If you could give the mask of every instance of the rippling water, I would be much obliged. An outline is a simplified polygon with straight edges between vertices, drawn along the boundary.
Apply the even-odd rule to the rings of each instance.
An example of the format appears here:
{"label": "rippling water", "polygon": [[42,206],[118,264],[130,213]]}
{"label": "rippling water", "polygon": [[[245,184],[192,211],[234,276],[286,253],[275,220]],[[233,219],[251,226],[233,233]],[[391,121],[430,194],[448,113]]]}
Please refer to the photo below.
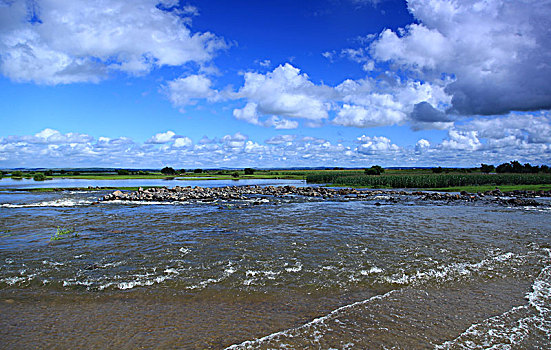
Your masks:
{"label": "rippling water", "polygon": [[[0,193],[0,335],[3,348],[107,348],[154,348],[312,349],[456,348],[543,349],[551,347],[551,213],[548,209],[512,208],[483,204],[448,204],[404,198],[396,204],[381,197],[363,201],[306,199],[298,197],[266,198],[261,206],[245,202],[139,204],[127,202],[91,204],[106,192],[64,192],[44,193]],[[74,227],[79,236],[50,241],[57,228]]]}

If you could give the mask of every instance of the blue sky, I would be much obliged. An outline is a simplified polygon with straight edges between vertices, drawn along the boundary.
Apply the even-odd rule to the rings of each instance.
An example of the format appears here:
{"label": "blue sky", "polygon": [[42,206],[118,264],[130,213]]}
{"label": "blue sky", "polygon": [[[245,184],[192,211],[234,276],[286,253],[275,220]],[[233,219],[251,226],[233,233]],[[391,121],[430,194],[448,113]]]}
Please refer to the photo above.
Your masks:
{"label": "blue sky", "polygon": [[500,164],[514,159],[535,164],[549,164],[551,153],[551,4],[539,1],[415,0],[226,1],[124,0],[98,1],[36,1],[0,0],[0,167],[100,167],[159,168],[168,165],[176,168],[334,166],[366,167],[376,164],[387,166],[476,166],[482,163]]}

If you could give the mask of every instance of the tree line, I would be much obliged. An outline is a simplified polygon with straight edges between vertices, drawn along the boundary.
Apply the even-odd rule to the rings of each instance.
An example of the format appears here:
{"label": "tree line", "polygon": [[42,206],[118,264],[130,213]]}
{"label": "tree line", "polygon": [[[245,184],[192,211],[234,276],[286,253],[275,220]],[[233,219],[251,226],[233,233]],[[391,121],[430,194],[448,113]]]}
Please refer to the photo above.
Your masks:
{"label": "tree line", "polygon": [[551,171],[550,167],[546,165],[534,166],[529,163],[525,163],[524,165],[517,161],[512,161],[508,163],[503,163],[495,167],[493,165],[485,164],[481,164],[480,170],[484,173],[496,172],[497,173],[541,173],[550,173]]}

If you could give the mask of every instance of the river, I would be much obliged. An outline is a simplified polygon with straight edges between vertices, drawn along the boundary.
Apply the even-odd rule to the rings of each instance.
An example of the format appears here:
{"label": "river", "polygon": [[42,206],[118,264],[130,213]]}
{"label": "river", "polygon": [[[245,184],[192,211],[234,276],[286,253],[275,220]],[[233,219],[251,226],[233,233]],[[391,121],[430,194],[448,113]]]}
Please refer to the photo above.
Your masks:
{"label": "river", "polygon": [[[392,203],[383,196],[361,200],[289,197],[268,199],[261,205],[241,205],[231,202],[172,204],[168,203],[94,202],[109,191],[66,191],[45,193],[4,191],[0,195],[0,348],[67,348],[300,349],[465,349],[489,348],[504,349],[548,349],[551,345],[551,217],[549,208],[511,207],[479,203],[447,203],[406,198]],[[59,228],[75,231],[60,240],[50,240]],[[269,181],[261,184],[298,184],[302,182]],[[226,185],[204,180],[202,186]],[[145,182],[128,184],[118,186],[146,186]],[[96,182],[87,186],[112,186]]]}

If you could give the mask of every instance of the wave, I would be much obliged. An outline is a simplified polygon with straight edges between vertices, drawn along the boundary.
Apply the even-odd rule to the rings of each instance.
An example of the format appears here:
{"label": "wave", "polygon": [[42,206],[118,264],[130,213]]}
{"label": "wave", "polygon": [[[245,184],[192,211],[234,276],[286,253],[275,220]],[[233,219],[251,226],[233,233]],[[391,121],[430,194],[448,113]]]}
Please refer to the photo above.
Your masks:
{"label": "wave", "polygon": [[535,343],[540,341],[547,342],[551,339],[551,266],[546,266],[532,284],[532,291],[527,294],[528,304],[514,307],[504,313],[487,319],[477,324],[473,324],[456,338],[436,346],[437,350],[460,348],[467,349],[511,349],[516,348],[524,342],[531,341]]}
{"label": "wave", "polygon": [[293,334],[310,327],[323,324],[328,320],[338,317],[342,312],[360,305],[364,305],[374,301],[380,300],[386,298],[399,290],[393,290],[381,295],[376,295],[370,298],[340,307],[330,312],[329,314],[316,318],[309,322],[298,327],[292,328],[282,331],[276,332],[266,336],[252,340],[245,341],[239,344],[232,345],[226,348],[226,350],[237,349],[247,349],[256,346],[258,346],[268,341],[278,340],[279,337],[293,336]]}
{"label": "wave", "polygon": [[518,263],[522,263],[523,257],[508,252],[481,261],[476,263],[469,263],[463,262],[444,265],[425,271],[417,271],[412,274],[401,273],[390,276],[384,276],[380,277],[382,281],[392,284],[405,285],[416,285],[432,281],[444,282],[467,277],[485,270],[491,271],[495,273],[500,273],[495,269],[496,265],[505,263],[509,261]]}
{"label": "wave", "polygon": [[[430,283],[436,281],[441,283],[469,277],[476,273],[499,270],[497,267],[504,264],[521,264],[524,258],[509,252],[484,259],[476,263],[455,263],[424,271],[418,271],[410,275],[396,275],[383,277],[393,284],[402,284],[401,288],[394,289],[386,293],[340,307],[323,316],[314,319],[300,326],[280,331],[255,339],[232,345],[225,349],[284,348],[293,347],[286,343],[303,342],[302,344],[321,345],[325,336],[338,332],[335,327],[346,329],[350,326],[342,322],[348,316],[359,310],[356,308],[378,301],[384,302],[392,295],[396,295]],[[502,332],[503,338],[516,341],[529,331],[535,327],[548,333],[551,328],[549,324],[549,309],[551,294],[551,267],[546,267],[533,284],[533,291],[527,295],[531,304],[515,308],[502,316],[489,321],[497,325],[501,320],[514,315],[523,313],[528,309],[540,308],[544,314],[539,313],[539,318],[532,315],[525,317],[516,317],[521,321],[517,327],[506,328],[505,322],[503,328],[508,330]],[[440,349],[447,349],[463,340],[459,339],[440,345]],[[470,337],[485,326],[474,326],[464,335]],[[365,271],[365,274],[383,272],[378,268],[373,268],[372,271]],[[352,340],[354,335],[349,335],[347,340]],[[377,308],[373,304],[371,308]],[[341,343],[341,347],[347,344]]]}

